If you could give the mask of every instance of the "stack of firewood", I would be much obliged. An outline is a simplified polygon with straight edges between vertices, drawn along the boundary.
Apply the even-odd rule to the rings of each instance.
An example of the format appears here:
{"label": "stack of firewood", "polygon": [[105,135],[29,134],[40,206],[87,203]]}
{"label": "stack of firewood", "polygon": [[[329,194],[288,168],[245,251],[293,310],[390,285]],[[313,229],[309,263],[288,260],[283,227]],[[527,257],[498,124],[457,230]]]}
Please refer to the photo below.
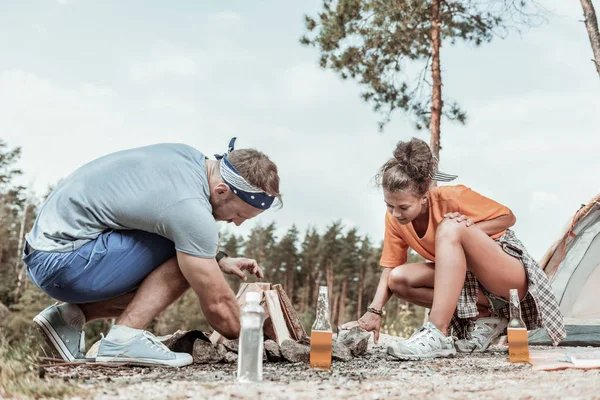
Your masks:
{"label": "stack of firewood", "polygon": [[[236,297],[239,305],[242,309],[245,304],[246,293],[251,292],[258,292],[262,293],[262,299],[261,304],[265,311],[264,334],[266,339],[273,339],[280,347],[285,340],[291,340],[297,342],[306,342],[308,337],[289,298],[281,285],[277,284],[272,285],[269,283],[242,283]],[[226,339],[216,331],[210,335],[210,341],[214,344],[218,344],[223,343]]]}

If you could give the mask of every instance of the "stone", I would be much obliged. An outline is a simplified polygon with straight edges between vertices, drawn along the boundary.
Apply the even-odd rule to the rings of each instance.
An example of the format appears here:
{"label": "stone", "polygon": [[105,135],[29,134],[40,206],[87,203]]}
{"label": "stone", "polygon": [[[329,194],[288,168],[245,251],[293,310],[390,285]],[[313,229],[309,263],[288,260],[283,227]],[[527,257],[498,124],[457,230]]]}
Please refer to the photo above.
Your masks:
{"label": "stone", "polygon": [[268,361],[273,362],[277,362],[282,361],[282,357],[279,345],[274,341],[272,340],[266,340],[264,343],[264,347],[267,357]]}
{"label": "stone", "polygon": [[364,330],[359,327],[356,327],[349,330],[339,330],[337,342],[343,345],[348,348],[351,352],[352,356],[357,356],[361,355],[365,353],[367,349],[369,340],[371,333]]}
{"label": "stone", "polygon": [[289,361],[294,363],[301,362],[308,363],[310,358],[310,347],[296,342],[291,340],[286,340],[282,342],[280,349],[283,358]]}
{"label": "stone", "polygon": [[210,342],[203,332],[195,330],[189,331],[184,331],[178,330],[178,331],[164,339],[162,338],[161,342],[167,346],[171,351],[176,352],[181,352],[191,354],[193,354],[194,345],[196,340],[202,340],[200,341]]}
{"label": "stone", "polygon": [[237,354],[238,352],[239,344],[238,339],[231,340],[227,339],[223,339],[222,343],[226,348],[228,351],[233,352]]}
{"label": "stone", "polygon": [[349,361],[352,359],[352,355],[350,349],[341,343],[337,342],[334,342],[332,348],[332,359],[336,361],[340,361],[345,362]]}
{"label": "stone", "polygon": [[233,352],[229,352],[231,351],[227,352],[223,360],[223,362],[228,363],[236,363],[238,359],[238,354]]}
{"label": "stone", "polygon": [[224,345],[222,344],[215,345],[209,342],[199,339],[194,342],[193,351],[193,355],[192,353],[194,363],[206,364],[207,363],[217,363],[221,361],[226,357],[227,351]]}

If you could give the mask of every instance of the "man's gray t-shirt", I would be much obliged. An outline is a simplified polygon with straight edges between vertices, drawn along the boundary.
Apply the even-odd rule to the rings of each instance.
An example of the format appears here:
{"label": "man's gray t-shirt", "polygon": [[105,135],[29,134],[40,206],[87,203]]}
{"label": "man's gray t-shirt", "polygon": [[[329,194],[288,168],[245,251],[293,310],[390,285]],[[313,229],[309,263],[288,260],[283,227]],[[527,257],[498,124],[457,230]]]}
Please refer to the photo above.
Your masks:
{"label": "man's gray t-shirt", "polygon": [[79,168],[56,187],[41,208],[32,230],[25,238],[33,249],[52,252],[71,252],[108,230],[141,230],[158,234],[173,241],[176,250],[203,258],[213,258],[217,249],[217,230],[209,199],[210,195],[204,154],[191,147],[181,144],[159,144],[110,154],[95,160]]}

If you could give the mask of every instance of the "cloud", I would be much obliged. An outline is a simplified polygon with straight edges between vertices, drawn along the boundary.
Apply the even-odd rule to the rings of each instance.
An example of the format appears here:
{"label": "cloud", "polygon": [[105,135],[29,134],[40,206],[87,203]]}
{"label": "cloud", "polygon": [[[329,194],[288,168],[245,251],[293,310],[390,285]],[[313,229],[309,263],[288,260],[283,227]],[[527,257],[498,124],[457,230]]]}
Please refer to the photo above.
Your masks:
{"label": "cloud", "polygon": [[137,84],[151,84],[157,81],[165,79],[190,80],[206,77],[208,71],[206,70],[207,64],[199,57],[197,53],[184,48],[178,47],[168,43],[160,43],[153,47],[147,59],[131,62],[128,67],[129,80]]}
{"label": "cloud", "polygon": [[533,191],[530,196],[529,206],[529,210],[533,212],[550,212],[560,203],[560,199],[556,194],[538,191]]}

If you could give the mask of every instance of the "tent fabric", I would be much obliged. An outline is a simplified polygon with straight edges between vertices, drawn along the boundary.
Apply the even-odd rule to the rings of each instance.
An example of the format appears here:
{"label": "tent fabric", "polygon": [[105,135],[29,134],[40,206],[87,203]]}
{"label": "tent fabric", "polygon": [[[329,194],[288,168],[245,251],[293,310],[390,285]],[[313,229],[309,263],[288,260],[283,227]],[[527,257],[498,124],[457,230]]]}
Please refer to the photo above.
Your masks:
{"label": "tent fabric", "polygon": [[[540,265],[548,277],[564,318],[568,336],[562,341],[560,345],[591,345],[600,346],[600,289],[600,232],[600,193],[588,203],[582,206],[569,222],[563,231],[558,241],[553,244],[540,261]],[[539,344],[546,344],[547,335],[540,331],[533,331],[530,336],[530,341]]]}

